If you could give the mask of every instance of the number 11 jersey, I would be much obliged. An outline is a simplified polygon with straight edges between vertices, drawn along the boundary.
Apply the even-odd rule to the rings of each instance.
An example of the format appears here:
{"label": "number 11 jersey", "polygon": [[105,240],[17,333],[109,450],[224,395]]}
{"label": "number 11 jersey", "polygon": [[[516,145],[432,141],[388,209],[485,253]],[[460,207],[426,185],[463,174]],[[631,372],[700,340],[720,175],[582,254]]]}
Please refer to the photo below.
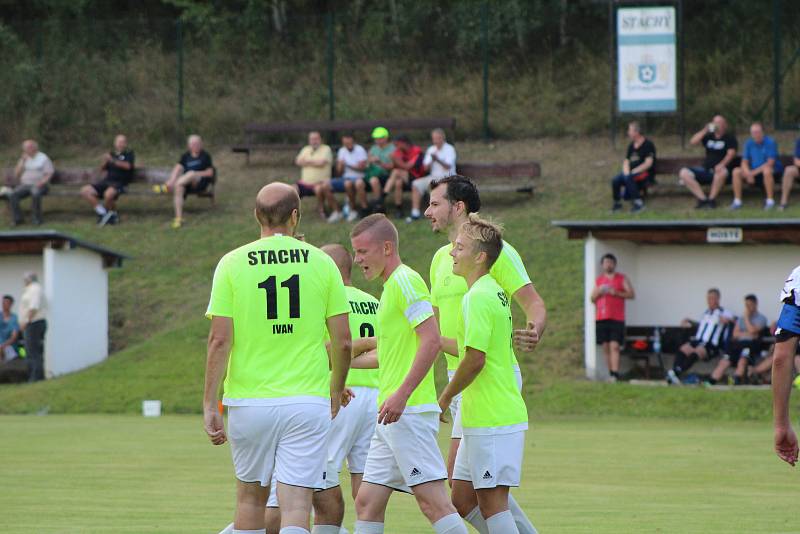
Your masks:
{"label": "number 11 jersey", "polygon": [[288,236],[274,235],[245,245],[226,254],[220,261],[215,271],[207,317],[228,317],[233,319],[233,339],[224,386],[224,403],[231,406],[248,405],[275,405],[312,402],[327,406],[330,393],[329,359],[325,348],[326,318],[349,313],[350,307],[339,270],[329,256],[314,246]]}

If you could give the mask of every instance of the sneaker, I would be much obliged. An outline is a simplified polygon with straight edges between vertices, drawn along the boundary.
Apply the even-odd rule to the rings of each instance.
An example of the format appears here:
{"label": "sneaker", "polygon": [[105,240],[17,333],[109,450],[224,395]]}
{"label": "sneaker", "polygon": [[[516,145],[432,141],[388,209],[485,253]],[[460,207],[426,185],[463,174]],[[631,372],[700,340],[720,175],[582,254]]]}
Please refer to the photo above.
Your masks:
{"label": "sneaker", "polygon": [[717,205],[716,200],[712,199],[708,199],[706,202],[706,209],[716,209],[717,207]]}
{"label": "sneaker", "polygon": [[742,206],[742,204],[741,200],[735,199],[731,204],[728,209],[732,211],[740,209]]}
{"label": "sneaker", "polygon": [[665,377],[667,382],[671,385],[681,385],[681,381],[673,369],[671,369],[667,371],[666,377]]}
{"label": "sneaker", "polygon": [[119,217],[117,212],[113,211],[112,216],[108,222],[108,224],[113,225],[115,225],[119,223]]}
{"label": "sneaker", "polygon": [[172,229],[178,229],[182,227],[183,223],[183,219],[181,218],[176,217],[173,221],[171,225]]}
{"label": "sneaker", "polygon": [[328,223],[334,223],[338,222],[342,220],[343,216],[341,212],[337,210],[337,211],[332,212],[326,219]]}
{"label": "sneaker", "polygon": [[619,212],[622,208],[623,207],[621,202],[614,202],[612,206],[611,211],[613,213]]}
{"label": "sneaker", "polygon": [[98,222],[98,226],[102,227],[108,224],[109,224],[115,213],[112,211],[108,211],[102,216],[101,216]]}
{"label": "sneaker", "polygon": [[767,199],[765,202],[763,210],[767,211],[771,210],[775,207],[775,203],[773,199]]}
{"label": "sneaker", "polygon": [[781,204],[778,206],[778,210],[782,212],[783,211],[784,211],[788,208],[788,204]]}
{"label": "sneaker", "polygon": [[352,222],[356,221],[359,217],[359,212],[354,210],[348,214],[346,218],[347,222]]}
{"label": "sneaker", "polygon": [[416,215],[412,214],[411,216],[407,217],[406,216],[405,222],[410,224],[420,219],[420,215]]}
{"label": "sneaker", "polygon": [[634,213],[639,213],[643,211],[645,208],[644,202],[640,201],[635,201],[631,208],[630,212],[636,214]]}
{"label": "sneaker", "polygon": [[697,200],[695,207],[695,209],[702,209],[706,208],[708,201],[706,200]]}
{"label": "sneaker", "polygon": [[402,208],[396,208],[395,213],[395,218],[399,220],[403,220],[404,218],[404,212]]}

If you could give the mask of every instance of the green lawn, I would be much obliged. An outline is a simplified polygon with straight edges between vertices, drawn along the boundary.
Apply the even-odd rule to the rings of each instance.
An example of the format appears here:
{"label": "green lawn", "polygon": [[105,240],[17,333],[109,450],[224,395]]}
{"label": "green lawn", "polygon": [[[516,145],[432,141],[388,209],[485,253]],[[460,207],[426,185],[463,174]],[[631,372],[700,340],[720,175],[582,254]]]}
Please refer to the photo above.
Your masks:
{"label": "green lawn", "polygon": [[[685,421],[653,419],[570,417],[534,419],[526,450],[523,486],[514,493],[542,533],[695,532],[797,532],[798,473],[779,461],[771,451],[771,430],[766,423]],[[3,450],[0,473],[3,482],[2,531],[9,533],[46,532],[71,533],[215,533],[230,521],[234,500],[234,486],[228,446],[214,447],[207,442],[198,416],[166,416],[159,419],[114,415],[2,416]],[[411,533],[432,531],[410,497],[397,493],[390,505],[386,532]],[[348,499],[346,527],[353,526],[352,505]],[[444,426],[439,436],[450,435]]]}

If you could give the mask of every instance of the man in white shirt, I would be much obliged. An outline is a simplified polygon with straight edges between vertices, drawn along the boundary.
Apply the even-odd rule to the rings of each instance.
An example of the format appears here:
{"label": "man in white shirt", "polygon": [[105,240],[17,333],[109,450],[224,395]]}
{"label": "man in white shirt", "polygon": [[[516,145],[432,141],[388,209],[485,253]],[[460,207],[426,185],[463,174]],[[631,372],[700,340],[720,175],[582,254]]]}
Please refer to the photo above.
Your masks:
{"label": "man in white shirt", "polygon": [[52,162],[48,156],[38,150],[38,145],[35,140],[29,139],[22,143],[22,154],[15,167],[14,171],[18,184],[8,196],[10,206],[12,214],[12,225],[16,226],[22,222],[22,216],[20,208],[20,200],[29,196],[32,196],[32,222],[37,225],[41,225],[41,199],[47,192],[49,183],[54,173],[54,168]]}
{"label": "man in white shirt", "polygon": [[332,191],[346,193],[350,209],[346,216],[349,222],[355,221],[359,216],[358,211],[364,213],[368,211],[368,206],[366,194],[366,184],[364,178],[368,157],[366,150],[360,145],[355,143],[352,133],[347,133],[342,136],[342,147],[337,151],[336,166],[336,172],[338,177],[331,180]]}
{"label": "man in white shirt", "polygon": [[29,382],[44,380],[44,339],[47,326],[46,319],[46,306],[44,292],[36,274],[28,271],[24,276],[24,282],[25,286],[20,301],[20,312],[19,317],[20,329],[24,334],[24,341],[29,370]]}
{"label": "man in white shirt", "polygon": [[423,162],[424,167],[428,175],[417,179],[412,182],[412,208],[411,215],[405,222],[413,222],[421,217],[420,209],[423,198],[428,191],[430,184],[433,180],[456,174],[456,161],[457,157],[455,149],[451,144],[447,143],[444,129],[436,128],[431,133],[432,144],[426,151]]}

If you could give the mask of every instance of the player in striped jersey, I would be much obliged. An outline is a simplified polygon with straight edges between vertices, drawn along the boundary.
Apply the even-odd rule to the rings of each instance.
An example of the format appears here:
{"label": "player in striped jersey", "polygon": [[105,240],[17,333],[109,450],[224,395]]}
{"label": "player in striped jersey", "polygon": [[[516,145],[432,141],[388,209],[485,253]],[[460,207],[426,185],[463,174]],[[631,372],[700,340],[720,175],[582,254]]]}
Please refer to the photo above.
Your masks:
{"label": "player in striped jersey", "polygon": [[798,459],[798,440],[790,422],[789,405],[792,383],[792,361],[797,349],[798,341],[800,337],[800,265],[794,269],[785,283],[780,298],[783,304],[775,333],[776,341],[773,353],[774,358],[772,374],[773,405],[774,419],[774,444],[776,452],[781,459],[794,466]]}
{"label": "player in striped jersey", "polygon": [[[448,377],[452,380],[459,363],[458,350],[456,341],[462,300],[468,289],[465,279],[453,273],[453,259],[450,255],[460,228],[469,220],[469,214],[479,212],[481,205],[479,194],[475,185],[466,177],[454,175],[432,182],[429,205],[425,212],[434,232],[447,234],[450,241],[436,252],[431,263],[430,274],[432,303],[440,325],[444,353],[447,359]],[[546,313],[545,304],[531,282],[518,252],[504,240],[500,255],[491,267],[490,274],[505,292],[507,298],[515,300],[526,315],[526,328],[513,331],[516,352],[533,350],[544,332],[546,324]],[[448,473],[451,479],[457,453],[462,436],[461,419],[459,415],[460,395],[452,399],[450,410],[453,421],[453,429],[448,457]],[[536,530],[513,497],[509,493],[509,506],[520,534],[533,534]],[[523,382],[515,359],[514,369],[519,387]],[[477,510],[478,504],[477,497],[473,491],[472,508]],[[474,525],[482,520],[478,512],[470,522]]]}
{"label": "player in striped jersey", "polygon": [[[699,360],[704,360],[718,356],[730,334],[735,318],[731,313],[720,306],[720,291],[716,288],[708,289],[707,296],[708,309],[704,313],[698,325],[696,333],[691,340],[681,345],[676,355],[673,367],[667,373],[666,379],[669,384],[681,385],[680,375],[688,370]],[[682,326],[687,327],[692,324],[689,319],[684,319]]]}

